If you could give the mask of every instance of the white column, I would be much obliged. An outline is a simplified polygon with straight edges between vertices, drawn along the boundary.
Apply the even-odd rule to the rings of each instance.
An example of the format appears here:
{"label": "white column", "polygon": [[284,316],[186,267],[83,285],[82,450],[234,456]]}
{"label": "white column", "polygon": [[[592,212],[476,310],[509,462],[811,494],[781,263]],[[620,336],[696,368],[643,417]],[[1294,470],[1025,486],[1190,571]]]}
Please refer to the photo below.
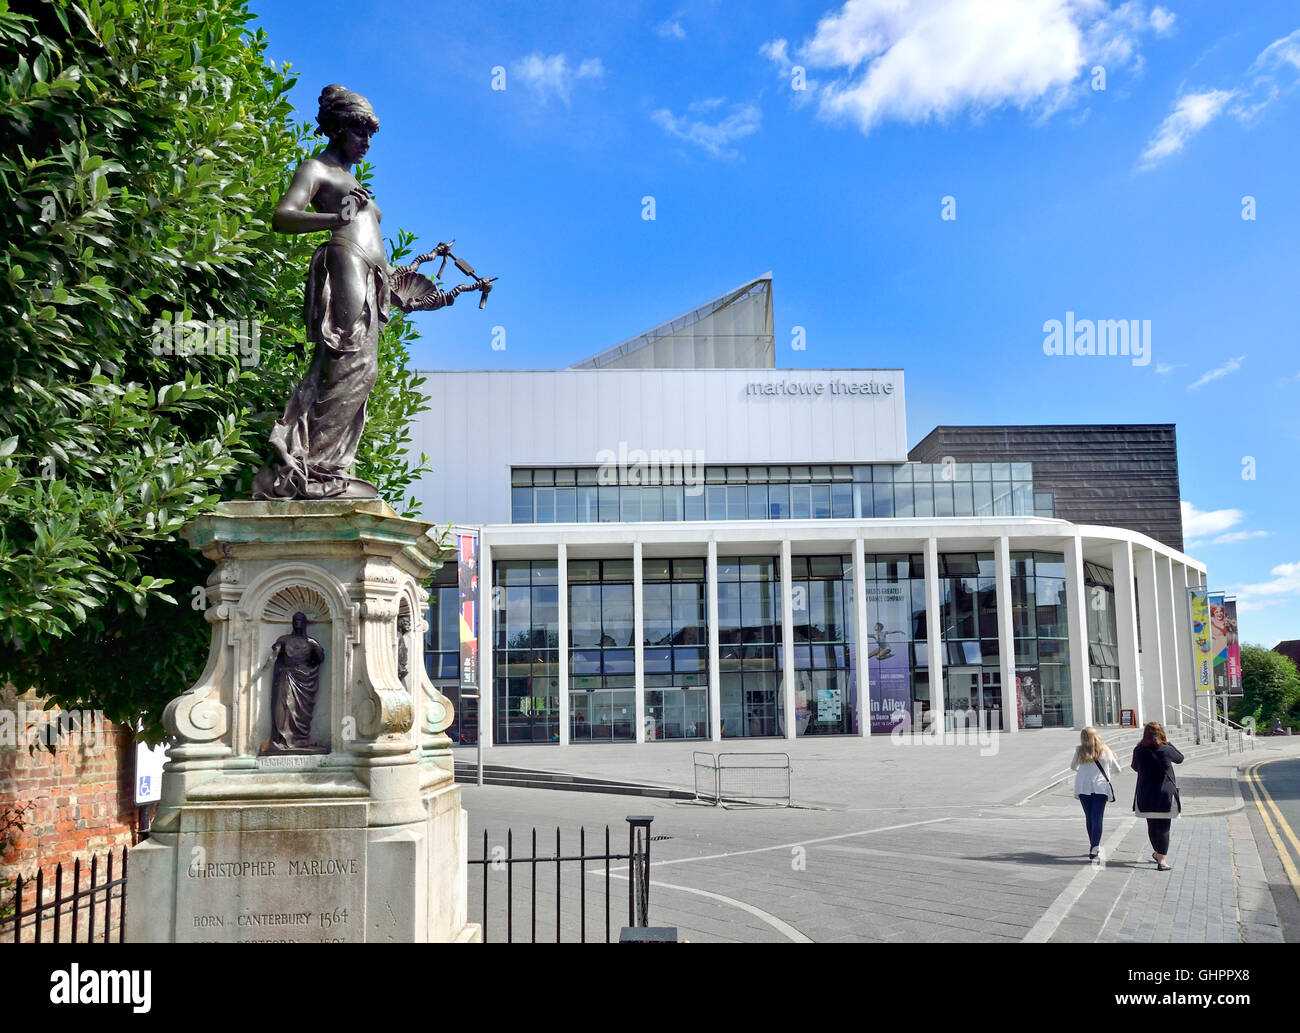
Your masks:
{"label": "white column", "polygon": [[645,741],[645,685],[644,652],[643,575],[642,543],[638,537],[633,544],[634,620],[634,654],[635,728],[636,742],[641,743]]}
{"label": "white column", "polygon": [[716,540],[710,537],[707,547],[707,560],[708,640],[710,739],[715,742],[721,741],[720,690],[720,646],[718,600],[718,558]]}
{"label": "white column", "polygon": [[1134,591],[1133,550],[1131,541],[1112,545],[1112,568],[1115,585],[1114,594],[1117,628],[1117,640],[1120,677],[1120,707],[1130,706],[1134,709],[1136,722],[1140,727],[1144,722],[1144,707],[1139,688],[1138,665],[1138,640],[1136,606]]}
{"label": "white column", "polygon": [[567,545],[562,542],[557,545],[558,603],[558,644],[559,743],[562,747],[569,745],[570,733],[569,680],[569,637],[568,620],[569,614],[567,568]]}
{"label": "white column", "polygon": [[1181,578],[1175,581],[1169,557],[1154,553],[1156,587],[1160,611],[1162,640],[1161,665],[1165,711],[1163,723],[1190,724],[1192,719],[1190,714],[1176,708],[1183,703],[1180,654],[1187,646],[1185,587]]}
{"label": "white column", "polygon": [[1155,554],[1152,550],[1140,548],[1134,549],[1134,563],[1137,582],[1137,599],[1140,615],[1139,628],[1141,641],[1139,658],[1142,672],[1145,719],[1168,723],[1169,718],[1166,712],[1162,653],[1171,634],[1169,623],[1170,615],[1160,607]]}
{"label": "white column", "polygon": [[1087,619],[1081,537],[1077,534],[1065,541],[1065,565],[1067,606],[1067,622],[1069,637],[1071,691],[1074,715],[1074,727],[1079,728],[1091,725],[1093,721],[1088,644]]}
{"label": "white column", "polygon": [[[1178,643],[1175,658],[1175,667],[1177,679],[1177,699],[1189,716],[1185,719],[1191,724],[1190,710],[1198,707],[1203,717],[1208,716],[1196,687],[1196,670],[1191,638],[1191,612],[1187,588],[1200,586],[1200,576],[1198,572],[1167,559],[1175,616],[1174,622]],[[1202,729],[1205,739],[1210,738],[1203,724]]]}
{"label": "white column", "polygon": [[480,529],[479,556],[479,581],[480,589],[479,612],[479,668],[478,732],[484,748],[492,746],[492,717],[495,685],[493,649],[494,637],[495,603],[497,594],[490,547],[485,534]]}
{"label": "white column", "polygon": [[868,630],[869,626],[866,591],[865,564],[865,550],[863,538],[859,536],[854,540],[852,564],[853,568],[854,619],[855,637],[857,647],[854,659],[858,689],[858,718],[860,734],[870,737],[871,733],[871,718],[868,652]]}
{"label": "white column", "polygon": [[996,552],[996,603],[998,618],[998,634],[1003,706],[1003,726],[1005,730],[1014,733],[1019,730],[1019,703],[1015,675],[1015,650],[1009,537],[1004,534],[998,538]]}
{"label": "white column", "polygon": [[936,537],[932,534],[926,541],[924,556],[924,569],[926,598],[928,671],[932,716],[933,726],[938,732],[946,728],[946,694],[944,686],[941,626],[942,616],[939,598],[939,569]]}
{"label": "white column", "polygon": [[780,556],[781,568],[781,592],[783,660],[782,667],[782,704],[784,713],[785,737],[790,740],[796,738],[795,679],[794,644],[791,541],[787,537],[782,539]]}

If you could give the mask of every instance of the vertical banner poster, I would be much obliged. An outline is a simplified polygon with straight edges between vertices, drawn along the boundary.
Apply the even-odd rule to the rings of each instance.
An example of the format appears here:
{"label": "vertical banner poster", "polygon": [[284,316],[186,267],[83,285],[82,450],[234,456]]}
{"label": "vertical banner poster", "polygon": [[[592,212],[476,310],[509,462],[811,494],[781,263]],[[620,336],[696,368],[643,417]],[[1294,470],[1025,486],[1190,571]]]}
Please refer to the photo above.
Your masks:
{"label": "vertical banner poster", "polygon": [[478,608],[479,598],[478,535],[474,533],[457,534],[458,578],[460,614],[459,625],[460,653],[460,689],[478,689]]}
{"label": "vertical banner poster", "polygon": [[1214,692],[1219,693],[1226,692],[1228,687],[1227,668],[1227,637],[1225,599],[1222,593],[1209,594],[1209,607],[1211,631],[1211,646]]}
{"label": "vertical banner poster", "polygon": [[867,601],[870,624],[867,645],[871,734],[888,733],[898,727],[910,729],[911,719],[908,710],[911,701],[909,645],[910,639],[910,600],[908,583],[867,582]]}
{"label": "vertical banner poster", "polygon": [[1190,623],[1190,638],[1194,671],[1194,684],[1197,692],[1213,692],[1213,664],[1208,592],[1204,587],[1188,588]]}
{"label": "vertical banner poster", "polygon": [[1042,694],[1039,668],[1035,665],[1017,665],[1015,669],[1017,704],[1017,717],[1020,728],[1042,728],[1044,719]]}
{"label": "vertical banner poster", "polygon": [[1242,680],[1236,599],[1225,601],[1225,623],[1227,638],[1227,671],[1228,693],[1239,695],[1242,691]]}

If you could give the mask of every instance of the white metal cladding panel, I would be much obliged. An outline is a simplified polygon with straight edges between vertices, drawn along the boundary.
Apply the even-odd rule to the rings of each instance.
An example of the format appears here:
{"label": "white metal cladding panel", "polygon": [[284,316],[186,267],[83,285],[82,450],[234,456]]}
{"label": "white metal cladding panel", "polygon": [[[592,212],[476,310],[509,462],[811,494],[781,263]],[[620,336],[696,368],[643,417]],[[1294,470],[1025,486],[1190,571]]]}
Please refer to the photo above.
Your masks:
{"label": "white metal cladding panel", "polygon": [[[431,409],[414,420],[411,451],[429,454],[434,470],[414,486],[428,520],[509,524],[511,466],[594,464],[600,451],[620,449],[701,450],[706,463],[842,463],[903,462],[907,456],[902,371],[830,370],[616,370],[560,371],[454,371],[425,373]],[[749,395],[749,383],[824,383],[822,395]],[[893,394],[860,396],[830,395],[830,383],[836,381],[893,383]]]}

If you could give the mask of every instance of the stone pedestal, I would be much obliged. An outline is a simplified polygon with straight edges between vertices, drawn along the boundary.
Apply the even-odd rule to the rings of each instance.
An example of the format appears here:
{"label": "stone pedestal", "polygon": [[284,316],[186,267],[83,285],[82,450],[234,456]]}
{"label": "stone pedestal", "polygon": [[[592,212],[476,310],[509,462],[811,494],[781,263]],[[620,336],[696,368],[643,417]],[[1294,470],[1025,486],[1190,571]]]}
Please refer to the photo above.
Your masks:
{"label": "stone pedestal", "polygon": [[[426,594],[420,586],[439,565],[442,553],[434,525],[400,518],[381,500],[228,503],[185,527],[186,538],[216,564],[205,589],[212,643],[207,667],[195,685],[168,704],[164,721],[172,739],[151,837],[130,852],[126,938],[133,942],[405,942],[478,940],[479,927],[467,923],[467,826],[445,730],[453,719],[451,704],[429,683],[423,658]],[[325,650],[311,722],[312,752],[272,751],[272,643],[291,632],[294,613],[307,614],[307,631]],[[406,677],[399,676],[399,640],[405,638]],[[409,617],[409,630],[399,634],[398,616]]]}

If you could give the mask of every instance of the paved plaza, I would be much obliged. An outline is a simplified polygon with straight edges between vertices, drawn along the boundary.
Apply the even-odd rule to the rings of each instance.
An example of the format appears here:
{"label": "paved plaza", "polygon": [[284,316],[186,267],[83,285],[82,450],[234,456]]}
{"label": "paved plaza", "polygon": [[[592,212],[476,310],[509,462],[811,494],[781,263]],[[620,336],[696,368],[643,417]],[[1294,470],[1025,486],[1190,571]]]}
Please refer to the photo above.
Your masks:
{"label": "paved plaza", "polygon": [[[1262,739],[1246,754],[1201,750],[1178,769],[1185,816],[1174,824],[1170,873],[1156,872],[1143,823],[1130,814],[1134,774],[1126,769],[1115,781],[1117,801],[1107,811],[1104,864],[1089,864],[1080,806],[1070,793],[1068,763],[1078,732],[1046,730],[997,738],[996,752],[974,745],[901,745],[882,738],[742,744],[738,753],[778,747],[791,753],[795,806],[719,806],[656,797],[465,785],[473,857],[481,856],[486,829],[490,854],[512,829],[514,857],[531,851],[530,829],[537,828],[539,857],[552,857],[558,830],[564,857],[576,854],[580,827],[586,830],[588,854],[602,849],[607,824],[614,852],[627,850],[627,815],[653,815],[651,924],[677,926],[680,937],[696,942],[961,942],[1016,941],[1269,942],[1286,937],[1274,897],[1293,892],[1266,837],[1260,853],[1238,770],[1262,760],[1300,758],[1300,741]],[[611,886],[610,933],[627,923],[627,864],[563,865],[557,888],[554,865],[539,865],[535,888],[528,866],[514,866],[513,939],[532,938],[531,905],[536,899],[536,939],[555,941],[558,890],[561,939],[578,939],[585,918],[587,938],[604,938],[605,878]],[[691,743],[571,747],[562,756],[544,747],[494,748],[487,762],[685,788],[692,786]],[[490,941],[506,939],[505,871],[489,871],[487,923]],[[471,920],[483,920],[483,867],[470,866]],[[1127,730],[1107,737],[1125,763],[1138,735]],[[580,913],[578,887],[586,882],[585,913]],[[474,751],[460,749],[457,763],[470,763]]]}

